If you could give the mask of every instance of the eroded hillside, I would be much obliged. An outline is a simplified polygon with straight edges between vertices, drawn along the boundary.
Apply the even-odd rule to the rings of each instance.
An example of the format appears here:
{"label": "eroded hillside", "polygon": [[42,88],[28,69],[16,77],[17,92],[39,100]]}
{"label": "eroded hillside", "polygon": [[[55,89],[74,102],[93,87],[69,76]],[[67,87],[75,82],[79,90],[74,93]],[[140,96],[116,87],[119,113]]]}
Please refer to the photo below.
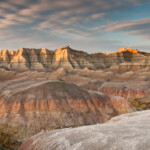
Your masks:
{"label": "eroded hillside", "polygon": [[68,45],[67,47],[62,47],[53,51],[44,48],[42,49],[30,49],[26,48],[18,49],[17,51],[11,50],[7,50],[5,49],[0,52],[0,66],[10,70],[21,71],[33,70],[40,71],[49,71],[53,69],[57,69],[61,67],[69,69],[82,69],[86,67],[93,70],[111,68],[109,67],[115,66],[119,67],[120,72],[121,71],[134,70],[140,69],[143,67],[148,67],[150,64],[150,55],[149,53],[141,52],[135,49],[128,48],[128,49],[123,48],[113,53],[97,53],[89,54],[83,51],[79,51],[71,49]]}

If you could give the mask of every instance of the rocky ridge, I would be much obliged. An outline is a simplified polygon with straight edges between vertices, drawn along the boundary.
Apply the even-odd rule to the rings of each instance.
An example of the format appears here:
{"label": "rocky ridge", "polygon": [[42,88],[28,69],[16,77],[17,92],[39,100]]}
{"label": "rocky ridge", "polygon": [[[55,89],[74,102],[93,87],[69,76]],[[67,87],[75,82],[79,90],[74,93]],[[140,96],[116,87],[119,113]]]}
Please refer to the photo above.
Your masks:
{"label": "rocky ridge", "polygon": [[33,49],[23,48],[19,49],[16,51],[11,50],[7,50],[5,49],[0,52],[0,66],[10,70],[21,71],[33,70],[42,71],[48,71],[62,67],[69,69],[82,69],[86,67],[93,70],[110,68],[110,67],[114,66],[118,66],[121,71],[132,70],[136,70],[141,68],[144,67],[150,66],[150,55],[149,53],[141,52],[135,49],[128,48],[128,49],[123,48],[113,53],[97,53],[89,54],[85,52],[81,51],[74,50],[68,46],[66,47],[62,47],[53,51],[44,48],[42,49]]}

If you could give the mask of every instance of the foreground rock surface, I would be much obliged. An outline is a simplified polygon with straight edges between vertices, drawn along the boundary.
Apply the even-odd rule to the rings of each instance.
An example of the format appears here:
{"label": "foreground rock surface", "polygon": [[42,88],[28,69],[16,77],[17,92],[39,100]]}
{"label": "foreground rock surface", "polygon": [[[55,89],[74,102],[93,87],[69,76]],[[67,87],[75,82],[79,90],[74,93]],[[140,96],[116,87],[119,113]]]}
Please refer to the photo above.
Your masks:
{"label": "foreground rock surface", "polygon": [[86,149],[93,150],[149,150],[150,146],[150,133],[149,135],[150,129],[150,111],[148,110],[144,111],[127,114],[119,116],[116,117],[111,119],[108,123],[96,125],[87,126],[75,128],[72,128],[57,130],[50,132],[41,133],[32,137],[22,144],[20,148],[17,150],[73,150],[88,150]]}
{"label": "foreground rock surface", "polygon": [[97,92],[84,90],[72,83],[58,80],[45,79],[41,78],[34,79],[26,78],[23,78],[10,81],[2,82],[0,90],[0,142],[3,146],[15,149],[24,140],[44,130],[50,130],[69,127],[74,127],[93,124],[102,123],[108,120],[112,117],[121,114],[126,113],[134,111],[131,106],[127,100],[123,98],[115,96],[111,96]]}

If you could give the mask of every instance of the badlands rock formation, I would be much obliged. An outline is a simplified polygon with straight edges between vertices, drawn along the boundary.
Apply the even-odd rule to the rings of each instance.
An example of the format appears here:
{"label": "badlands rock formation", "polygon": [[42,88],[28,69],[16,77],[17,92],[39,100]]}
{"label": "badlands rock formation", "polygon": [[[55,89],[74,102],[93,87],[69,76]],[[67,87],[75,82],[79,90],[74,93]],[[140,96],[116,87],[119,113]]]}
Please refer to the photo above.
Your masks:
{"label": "badlands rock formation", "polygon": [[[119,114],[131,112],[135,110],[127,100],[129,100],[136,109],[141,110],[150,108],[150,69],[149,64],[150,58],[150,54],[138,51],[138,50],[129,48],[127,49],[121,49],[113,53],[103,53],[89,54],[85,52],[73,50],[69,47],[64,47],[52,51],[45,49],[30,49],[22,48],[17,51],[9,50],[2,50],[0,53],[0,145],[15,149],[27,138],[42,131],[70,127],[74,127],[102,123]],[[107,95],[109,94],[114,96]]]}
{"label": "badlands rock formation", "polygon": [[150,111],[148,110],[149,111],[134,112],[136,113],[127,114],[119,116],[116,117],[111,119],[108,123],[88,126],[80,127],[76,128],[72,128],[57,130],[51,132],[39,133],[39,134],[32,137],[22,144],[20,148],[17,150],[73,150],[88,150],[86,149],[93,150],[149,150],[150,146],[150,134],[148,134],[150,131]]}
{"label": "badlands rock formation", "polygon": [[69,127],[74,127],[93,124],[102,123],[108,120],[112,117],[117,115],[134,111],[132,107],[126,99],[119,97],[111,96],[97,92],[84,90],[72,83],[59,80],[56,80],[41,78],[32,79],[28,77],[22,78],[6,81],[1,82],[0,89],[0,144],[6,147],[11,148],[17,148],[23,140],[44,130],[50,130]]}
{"label": "badlands rock formation", "polygon": [[85,52],[81,51],[73,50],[69,46],[65,47],[62,47],[59,49],[54,50],[56,51],[51,51],[44,48],[45,49],[31,49],[23,48],[16,51],[11,50],[7,50],[5,49],[0,52],[0,66],[10,70],[21,71],[33,70],[42,71],[48,71],[62,67],[69,69],[82,69],[86,67],[90,69],[96,70],[97,69],[104,69],[116,66],[117,70],[121,71],[134,70],[141,69],[142,67],[146,67],[150,66],[150,55],[149,53],[141,52],[135,49],[128,48],[128,49],[123,48],[113,53],[99,53],[89,54]]}
{"label": "badlands rock formation", "polygon": [[131,71],[120,73],[110,69],[96,70],[89,70],[88,68],[80,69],[67,70],[63,68],[60,68],[56,70],[48,72],[43,72],[31,71],[23,72],[19,73],[14,71],[8,71],[4,69],[0,69],[0,78],[1,84],[2,86],[3,81],[11,82],[12,79],[20,79],[25,77],[28,78],[34,79],[38,78],[53,79],[58,79],[66,81],[71,82],[84,89],[89,90],[96,91],[116,96],[121,96],[128,99],[128,100],[132,102],[133,106],[134,106],[139,110],[145,109],[149,109],[150,107],[150,68],[146,68],[135,71]]}
{"label": "badlands rock formation", "polygon": [[150,68],[146,68],[136,71],[131,71],[122,73],[118,72],[114,72],[110,69],[102,70],[90,70],[86,69],[80,70],[73,70],[70,75],[66,75],[68,76],[63,78],[63,79],[74,83],[87,90],[92,90],[97,91],[108,94],[119,96],[121,96],[128,99],[128,100],[132,102],[133,106],[135,106],[138,110],[149,109],[150,109]]}

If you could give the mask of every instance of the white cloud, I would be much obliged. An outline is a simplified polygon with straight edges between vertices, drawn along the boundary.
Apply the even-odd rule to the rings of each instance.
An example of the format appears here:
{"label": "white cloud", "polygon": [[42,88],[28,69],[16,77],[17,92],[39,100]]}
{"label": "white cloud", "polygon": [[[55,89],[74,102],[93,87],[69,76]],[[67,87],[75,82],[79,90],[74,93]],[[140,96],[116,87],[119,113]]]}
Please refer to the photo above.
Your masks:
{"label": "white cloud", "polygon": [[101,30],[108,32],[114,32],[121,31],[127,33],[125,34],[138,35],[145,38],[150,38],[150,18],[144,18],[142,19],[130,21],[124,21],[112,23],[111,25],[106,25],[98,28]]}
{"label": "white cloud", "polygon": [[[75,1],[67,0],[33,0],[35,1],[27,0],[5,0],[4,2],[0,2],[0,34],[9,34],[7,35],[0,36],[0,44],[3,44],[5,42],[1,42],[6,38],[12,41],[12,36],[14,43],[18,38],[20,42],[24,42],[24,39],[31,42],[33,38],[39,44],[43,42],[48,43],[49,38],[54,37],[56,41],[60,42],[60,40],[72,39],[74,41],[78,39],[86,40],[91,38],[96,39],[101,41],[103,40],[99,38],[101,33],[104,39],[104,37],[102,33],[103,31],[107,32],[120,31],[125,31],[129,34],[140,35],[144,34],[146,38],[149,32],[147,26],[145,25],[149,24],[149,20],[146,24],[146,20],[136,21],[123,22],[113,23],[113,19],[108,21],[111,25],[106,25],[107,19],[109,19],[108,15],[109,16],[113,15],[113,12],[130,11],[134,5],[139,5],[147,2],[148,0],[102,0],[73,0]],[[10,32],[3,33],[4,29]],[[143,23],[145,28],[143,30]],[[101,24],[104,24],[103,28]],[[41,39],[41,33],[43,37]],[[44,39],[45,41],[41,40]]]}

